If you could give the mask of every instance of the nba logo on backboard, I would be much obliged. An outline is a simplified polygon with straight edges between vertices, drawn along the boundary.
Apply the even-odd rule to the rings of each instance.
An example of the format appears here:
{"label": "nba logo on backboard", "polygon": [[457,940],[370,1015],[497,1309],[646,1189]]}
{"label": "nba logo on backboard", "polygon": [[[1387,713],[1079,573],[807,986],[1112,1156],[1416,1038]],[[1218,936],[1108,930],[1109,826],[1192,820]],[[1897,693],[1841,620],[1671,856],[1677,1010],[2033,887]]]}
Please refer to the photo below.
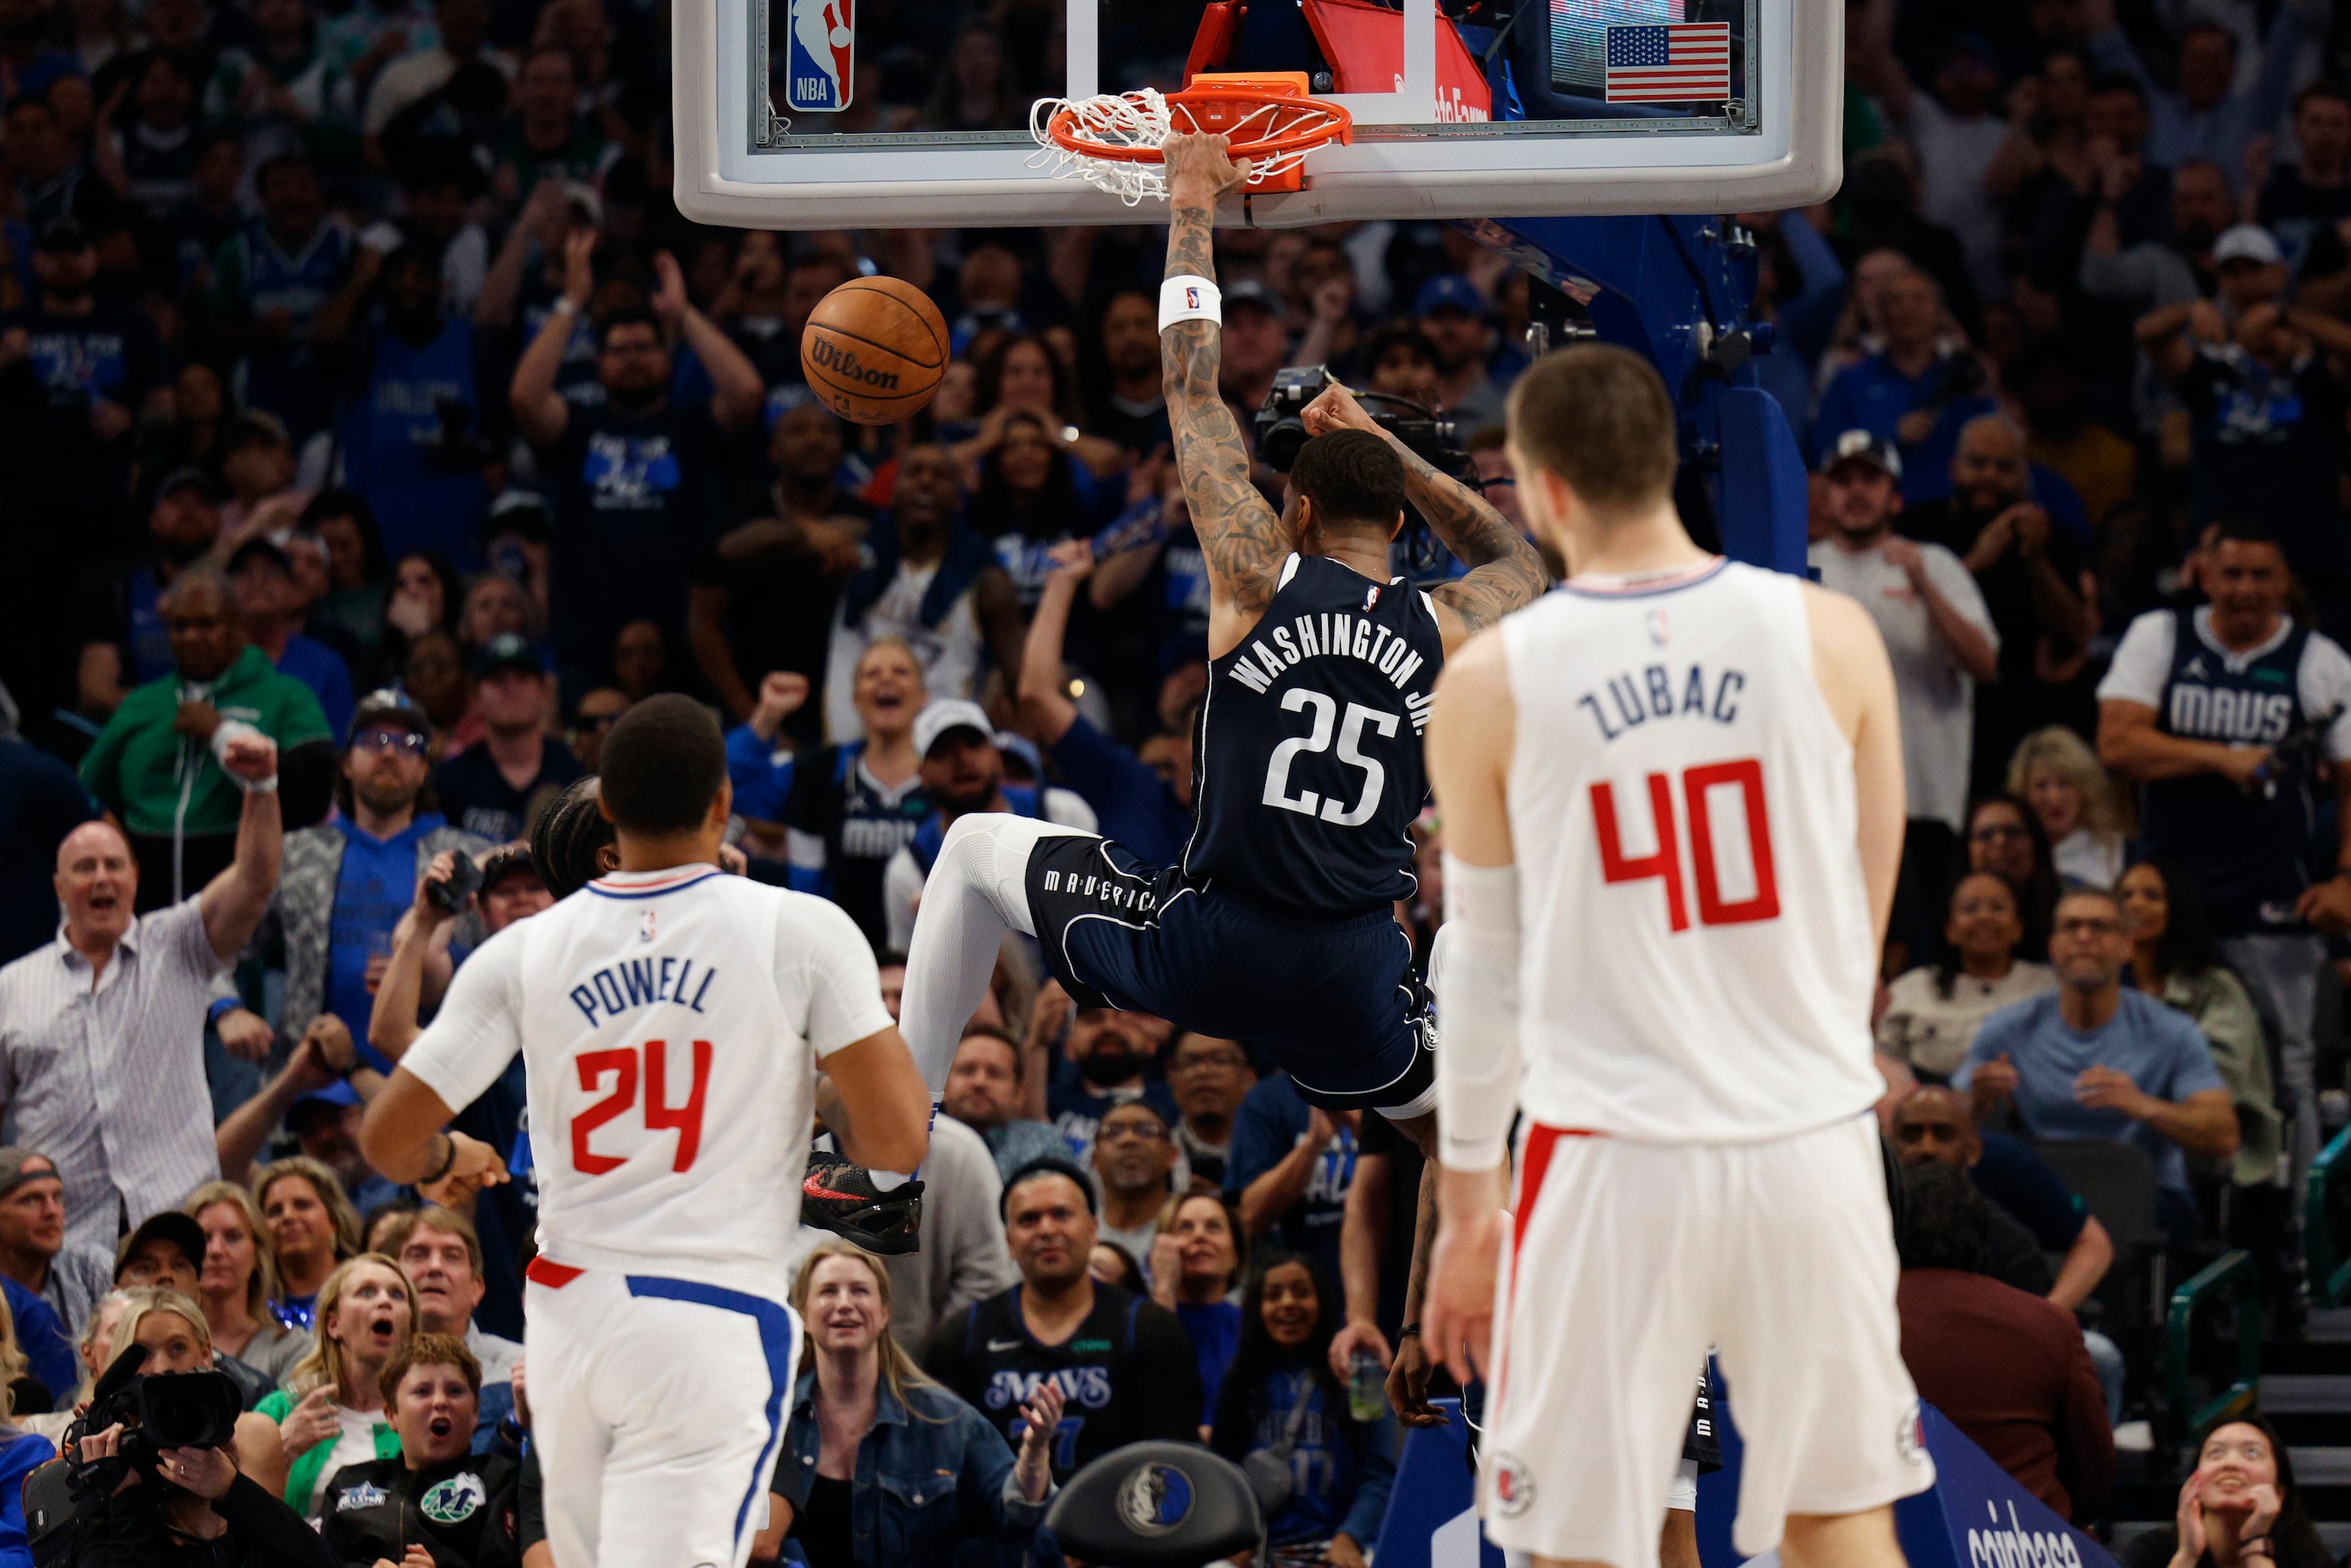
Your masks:
{"label": "nba logo on backboard", "polygon": [[787,43],[786,100],[788,109],[803,111],[837,112],[849,107],[853,85],[854,0],[790,0],[790,28]]}

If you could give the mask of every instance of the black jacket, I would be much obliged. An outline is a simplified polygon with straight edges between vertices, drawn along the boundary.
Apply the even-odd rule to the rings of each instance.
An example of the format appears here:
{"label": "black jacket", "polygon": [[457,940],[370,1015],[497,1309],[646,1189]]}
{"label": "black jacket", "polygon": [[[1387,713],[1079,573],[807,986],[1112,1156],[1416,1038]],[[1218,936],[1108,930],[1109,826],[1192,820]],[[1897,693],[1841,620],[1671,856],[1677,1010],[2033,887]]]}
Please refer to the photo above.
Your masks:
{"label": "black jacket", "polygon": [[[241,1474],[226,1494],[211,1505],[229,1528],[216,1542],[195,1541],[167,1531],[154,1511],[129,1494],[89,1509],[88,1514],[50,1539],[35,1542],[36,1562],[68,1568],[339,1568],[334,1552],[288,1505]],[[63,1486],[64,1461],[54,1461],[26,1480],[28,1532],[39,1537],[41,1505],[34,1500],[37,1489],[60,1505],[69,1503]],[[54,1487],[43,1487],[47,1472],[55,1472]]]}
{"label": "black jacket", "polygon": [[496,1454],[463,1456],[445,1464],[413,1472],[401,1458],[381,1459],[342,1467],[327,1480],[319,1494],[323,1537],[338,1563],[370,1568],[380,1559],[399,1563],[411,1544],[424,1543],[441,1568],[515,1568],[518,1562],[518,1467],[511,1458]]}

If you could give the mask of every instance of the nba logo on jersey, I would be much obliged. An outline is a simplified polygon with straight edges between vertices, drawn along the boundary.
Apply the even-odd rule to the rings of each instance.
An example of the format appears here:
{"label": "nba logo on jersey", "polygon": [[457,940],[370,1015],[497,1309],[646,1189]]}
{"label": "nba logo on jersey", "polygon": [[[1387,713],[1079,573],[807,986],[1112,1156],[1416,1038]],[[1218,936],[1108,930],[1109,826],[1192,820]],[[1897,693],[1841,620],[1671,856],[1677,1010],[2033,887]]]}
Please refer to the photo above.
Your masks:
{"label": "nba logo on jersey", "polygon": [[837,112],[849,107],[852,90],[855,0],[790,0],[790,26],[786,47],[786,102],[789,109],[804,111]]}

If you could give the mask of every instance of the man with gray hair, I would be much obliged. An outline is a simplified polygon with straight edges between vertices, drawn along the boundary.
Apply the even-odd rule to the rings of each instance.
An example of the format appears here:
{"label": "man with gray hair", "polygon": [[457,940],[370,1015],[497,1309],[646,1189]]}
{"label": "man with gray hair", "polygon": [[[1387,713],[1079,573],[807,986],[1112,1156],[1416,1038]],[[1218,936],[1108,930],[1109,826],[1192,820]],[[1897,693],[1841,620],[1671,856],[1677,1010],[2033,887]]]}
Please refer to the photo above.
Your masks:
{"label": "man with gray hair", "polygon": [[[220,718],[215,748],[206,759],[240,800],[234,860],[194,895],[145,914],[135,913],[141,873],[131,842],[110,822],[88,822],[68,835],[58,852],[55,886],[65,915],[56,940],[0,969],[0,1135],[8,1145],[41,1149],[53,1162],[63,1189],[68,1240],[108,1248],[123,1229],[179,1203],[193,1187],[218,1176],[201,1037],[214,980],[251,938],[278,876],[282,850],[278,746],[250,723]],[[116,716],[143,706],[141,688]]]}
{"label": "man with gray hair", "polygon": [[194,568],[178,577],[159,601],[174,668],[127,695],[84,758],[80,776],[91,793],[123,823],[138,870],[132,883],[142,916],[190,897],[235,861],[240,835],[240,789],[226,765],[226,750],[240,739],[269,741],[273,780],[284,762],[283,821],[304,826],[323,816],[336,762],[327,721],[309,688],[273,669],[266,656],[246,640],[233,588],[223,573]]}
{"label": "man with gray hair", "polygon": [[2080,513],[2080,499],[2062,478],[2029,465],[2024,431],[2004,415],[1988,413],[1963,425],[1949,468],[1950,494],[1909,509],[1903,530],[1917,541],[1939,544],[1959,557],[1976,580],[1998,638],[1998,679],[1978,688],[1975,706],[1971,794],[2001,789],[2008,762],[2023,737],[2049,724],[2064,723],[2085,728],[2090,717],[2086,697],[2044,677],[2043,672],[2075,670],[2089,631],[2088,609],[2079,586],[2085,554],[2081,537],[2051,511]]}

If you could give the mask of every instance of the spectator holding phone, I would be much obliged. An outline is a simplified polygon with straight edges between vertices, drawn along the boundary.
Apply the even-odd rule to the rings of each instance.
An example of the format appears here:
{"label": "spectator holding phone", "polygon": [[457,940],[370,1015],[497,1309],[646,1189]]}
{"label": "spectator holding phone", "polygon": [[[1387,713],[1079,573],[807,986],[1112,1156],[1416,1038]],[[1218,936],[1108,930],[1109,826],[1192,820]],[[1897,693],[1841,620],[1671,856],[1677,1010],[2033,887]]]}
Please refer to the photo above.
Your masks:
{"label": "spectator holding phone", "polygon": [[358,1040],[360,1058],[379,1071],[390,1071],[390,1061],[364,1040],[373,997],[390,960],[394,927],[413,899],[417,881],[436,855],[458,848],[477,858],[488,852],[488,841],[454,827],[435,810],[430,788],[432,721],[413,696],[387,687],[360,699],[345,743],[337,783],[338,816],[287,836],[283,876],[263,933],[266,946],[284,945],[287,990],[278,1019],[286,1038],[299,1041],[320,1013],[330,1013]]}

